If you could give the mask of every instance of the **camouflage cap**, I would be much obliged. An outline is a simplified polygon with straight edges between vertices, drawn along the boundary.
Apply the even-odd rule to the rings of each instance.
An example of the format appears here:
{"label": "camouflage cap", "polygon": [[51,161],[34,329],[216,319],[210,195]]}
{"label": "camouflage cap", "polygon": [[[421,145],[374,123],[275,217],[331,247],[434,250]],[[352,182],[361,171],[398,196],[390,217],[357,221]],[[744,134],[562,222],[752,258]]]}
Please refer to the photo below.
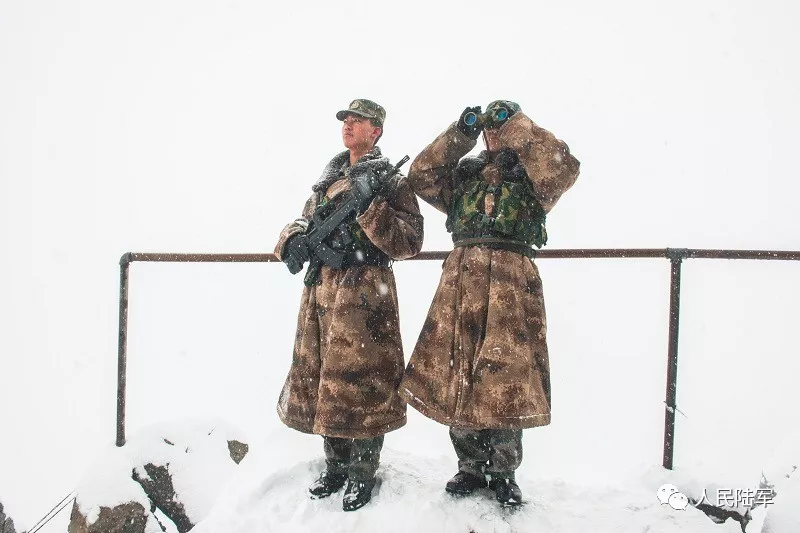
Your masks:
{"label": "camouflage cap", "polygon": [[385,119],[386,113],[384,108],[378,104],[370,100],[364,99],[357,99],[352,101],[347,110],[341,110],[336,113],[336,118],[343,121],[348,114],[352,114],[376,120],[378,122],[383,125]]}

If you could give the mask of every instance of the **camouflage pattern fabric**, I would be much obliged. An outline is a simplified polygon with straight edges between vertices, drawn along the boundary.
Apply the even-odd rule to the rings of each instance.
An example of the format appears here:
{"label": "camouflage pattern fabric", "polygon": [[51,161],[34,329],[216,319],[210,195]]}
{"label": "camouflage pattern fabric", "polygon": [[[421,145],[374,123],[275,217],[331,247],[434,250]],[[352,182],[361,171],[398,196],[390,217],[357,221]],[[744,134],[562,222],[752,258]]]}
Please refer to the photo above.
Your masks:
{"label": "camouflage pattern fabric", "polygon": [[496,477],[508,478],[521,464],[523,455],[522,444],[522,429],[491,429],[479,430],[451,427],[449,432],[452,443],[457,455],[459,470],[481,477],[485,474],[490,474]]}
{"label": "camouflage pattern fabric", "polygon": [[339,474],[347,474],[350,479],[356,481],[365,481],[373,479],[379,466],[380,453],[385,437],[381,436],[365,439],[347,439],[332,437],[324,437],[324,449],[326,460],[326,465],[328,472]]}
{"label": "camouflage pattern fabric", "polygon": [[[391,268],[361,265],[338,270],[322,265],[316,284],[303,290],[291,366],[278,402],[278,415],[286,425],[303,432],[343,438],[372,438],[401,427],[406,423],[405,405],[396,392],[402,376],[404,361],[399,327],[398,306],[394,276]],[[416,198],[404,177],[398,176],[373,201],[364,213],[356,219],[364,234],[375,246],[394,260],[405,259],[419,253],[423,238],[423,223]],[[305,230],[304,223],[310,219],[322,196],[333,202],[351,189],[343,170],[348,152],[342,152],[332,160],[317,183],[300,219],[288,225],[281,234],[275,252],[280,258],[288,236]],[[376,147],[355,165],[389,164]]]}
{"label": "camouflage pattern fabric", "polygon": [[385,109],[380,105],[373,101],[366,99],[355,99],[350,104],[346,110],[341,110],[336,113],[336,118],[341,121],[345,119],[348,114],[352,114],[367,118],[373,119],[382,125],[385,121],[386,115]]}
{"label": "camouflage pattern fabric", "polygon": [[[485,237],[493,236],[510,239],[541,248],[546,242],[545,213],[533,195],[529,182],[516,182],[504,180],[496,184],[485,181],[476,166],[475,171],[460,184],[455,192],[446,224],[447,231],[452,232],[454,242],[462,238]],[[483,154],[484,159],[474,158],[481,169],[487,165]],[[524,175],[524,170],[520,167],[520,172]]]}
{"label": "camouflage pattern fabric", "polygon": [[[477,246],[455,248],[445,260],[439,285],[406,370],[400,390],[402,397],[424,415],[446,425],[466,429],[520,429],[550,424],[551,404],[549,360],[546,339],[546,318],[541,279],[536,264],[520,253]],[[564,144],[519,111],[498,129],[502,149],[512,149],[524,169],[535,197],[546,213],[577,178],[579,164]],[[456,196],[455,171],[460,159],[476,144],[452,125],[417,156],[411,167],[408,179],[415,192],[440,211],[448,213]],[[502,181],[497,165],[491,163],[475,170],[487,183],[496,184]]]}
{"label": "camouflage pattern fabric", "polygon": [[502,147],[515,152],[530,178],[536,198],[547,214],[560,198],[574,183],[579,175],[580,163],[571,153],[567,144],[557,138],[551,133],[538,126],[520,111],[509,119],[500,129]]}

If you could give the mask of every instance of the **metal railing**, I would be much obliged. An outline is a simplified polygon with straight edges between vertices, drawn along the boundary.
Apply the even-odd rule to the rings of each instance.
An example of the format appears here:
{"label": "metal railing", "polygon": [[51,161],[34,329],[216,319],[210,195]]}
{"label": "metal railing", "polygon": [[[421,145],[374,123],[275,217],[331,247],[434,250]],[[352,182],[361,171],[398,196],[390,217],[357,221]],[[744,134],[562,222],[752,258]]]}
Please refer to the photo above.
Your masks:
{"label": "metal railing", "polygon": [[[662,249],[559,249],[539,251],[536,255],[536,259],[619,259],[623,258],[642,259],[668,259],[671,263],[669,325],[663,455],[663,467],[673,469],[677,385],[679,317],[682,261],[686,259],[736,259],[759,260],[785,260],[800,261],[800,251],[728,250],[666,248]],[[129,265],[134,262],[244,262],[248,263],[267,262],[281,262],[274,254],[203,254],[181,253],[125,253],[120,260],[119,336],[118,345],[118,376],[116,446],[125,445],[125,406],[126,384],[128,296],[129,288]],[[450,252],[439,251],[426,251],[408,260],[444,260]]]}

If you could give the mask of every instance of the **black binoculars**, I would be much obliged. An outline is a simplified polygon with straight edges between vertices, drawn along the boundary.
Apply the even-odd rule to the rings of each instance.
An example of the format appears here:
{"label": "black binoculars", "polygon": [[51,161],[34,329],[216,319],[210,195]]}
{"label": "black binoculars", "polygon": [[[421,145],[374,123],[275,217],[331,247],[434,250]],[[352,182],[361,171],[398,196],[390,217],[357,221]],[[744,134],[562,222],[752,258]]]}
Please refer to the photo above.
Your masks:
{"label": "black binoculars", "polygon": [[464,123],[468,126],[472,126],[478,123],[485,128],[491,128],[504,122],[508,118],[509,114],[508,110],[503,107],[498,107],[484,113],[480,113],[470,112],[466,113],[463,119]]}

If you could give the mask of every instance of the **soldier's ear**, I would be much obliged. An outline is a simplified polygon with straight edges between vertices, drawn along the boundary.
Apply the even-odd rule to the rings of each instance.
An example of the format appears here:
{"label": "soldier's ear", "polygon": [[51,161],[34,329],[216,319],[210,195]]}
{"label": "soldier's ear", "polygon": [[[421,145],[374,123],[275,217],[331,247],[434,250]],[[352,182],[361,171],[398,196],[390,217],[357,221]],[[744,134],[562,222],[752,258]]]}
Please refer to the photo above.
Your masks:
{"label": "soldier's ear", "polygon": [[374,147],[382,136],[383,132],[382,126],[374,126],[372,144]]}

